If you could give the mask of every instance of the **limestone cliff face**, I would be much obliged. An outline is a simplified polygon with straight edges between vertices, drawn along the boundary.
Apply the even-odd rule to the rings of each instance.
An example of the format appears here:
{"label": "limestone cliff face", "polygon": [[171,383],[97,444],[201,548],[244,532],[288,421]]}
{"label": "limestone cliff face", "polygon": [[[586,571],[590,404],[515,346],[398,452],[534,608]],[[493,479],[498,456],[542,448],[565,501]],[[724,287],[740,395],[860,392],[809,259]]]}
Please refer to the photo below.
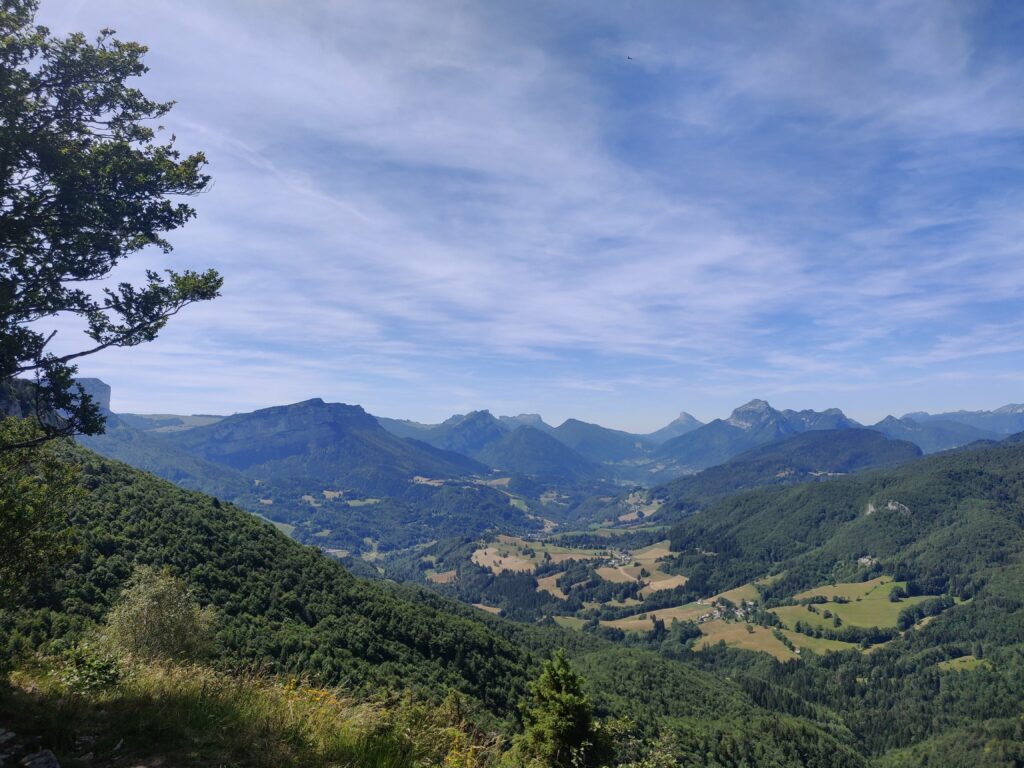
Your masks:
{"label": "limestone cliff face", "polygon": [[94,378],[80,378],[75,380],[84,390],[99,406],[101,410],[105,415],[110,414],[111,391],[111,387],[100,379]]}
{"label": "limestone cliff face", "polygon": [[34,414],[34,402],[32,397],[33,383],[23,379],[15,379],[0,383],[0,415],[22,418]]}
{"label": "limestone cliff face", "polygon": [[[35,414],[34,382],[27,379],[12,379],[5,382],[0,383],[0,415],[24,418]],[[101,380],[94,378],[85,378],[75,380],[99,405],[102,413],[106,416],[110,416],[111,387]]]}

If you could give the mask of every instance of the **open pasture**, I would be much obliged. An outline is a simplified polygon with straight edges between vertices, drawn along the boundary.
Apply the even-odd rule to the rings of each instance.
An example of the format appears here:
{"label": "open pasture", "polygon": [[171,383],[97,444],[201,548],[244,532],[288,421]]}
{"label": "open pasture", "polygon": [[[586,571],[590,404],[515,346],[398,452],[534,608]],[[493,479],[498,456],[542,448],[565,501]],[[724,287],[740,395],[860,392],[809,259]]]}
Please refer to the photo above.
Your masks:
{"label": "open pasture", "polygon": [[824,587],[802,593],[798,597],[825,596],[824,591],[833,590],[827,594],[845,596],[850,602],[837,603],[832,601],[813,605],[813,612],[806,605],[786,606],[771,609],[788,628],[792,629],[798,620],[816,627],[833,627],[833,620],[823,615],[826,610],[839,618],[843,625],[862,627],[895,627],[900,612],[905,608],[928,599],[930,596],[906,597],[895,603],[889,600],[889,591],[896,586],[905,586],[904,582],[894,582],[888,577],[880,577],[869,582],[853,584],[838,584],[832,587]]}
{"label": "open pasture", "polygon": [[822,638],[815,638],[789,630],[783,629],[783,634],[798,648],[804,650],[809,650],[821,654],[838,651],[853,650],[858,650],[858,645],[851,643]]}
{"label": "open pasture", "polygon": [[697,641],[697,649],[703,649],[724,641],[727,646],[767,653],[780,660],[796,659],[798,655],[791,651],[779,641],[769,629],[755,625],[749,625],[743,622],[727,622],[722,619],[701,623],[700,628],[704,637]]}
{"label": "open pasture", "polygon": [[800,600],[818,597],[823,597],[832,601],[836,596],[852,600],[869,597],[883,591],[886,595],[895,586],[906,586],[903,582],[897,583],[893,581],[891,576],[884,575],[868,581],[841,583],[820,586],[800,593],[794,596],[795,600]]}
{"label": "open pasture", "polygon": [[633,552],[631,558],[632,562],[638,563],[642,566],[652,566],[656,564],[659,559],[667,557],[671,555],[668,540],[664,540]]}
{"label": "open pasture", "polygon": [[686,576],[665,574],[659,570],[652,572],[649,583],[641,590],[641,594],[646,595],[656,591],[671,589],[678,587],[685,586],[688,580]]}
{"label": "open pasture", "polygon": [[501,613],[501,609],[496,607],[490,606],[485,605],[480,603],[474,603],[473,606],[479,609],[492,614],[497,615]]}
{"label": "open pasture", "polygon": [[653,629],[653,619],[659,619],[670,625],[673,619],[681,621],[694,621],[711,610],[710,606],[696,603],[690,603],[685,605],[646,612],[616,620],[601,622],[607,626],[617,628],[627,631],[645,632]]}
{"label": "open pasture", "polygon": [[582,560],[608,557],[608,550],[563,547],[540,541],[531,541],[516,536],[500,535],[474,552],[471,559],[475,563],[496,573],[506,570],[531,572],[547,557],[551,562],[560,563],[569,560]]}
{"label": "open pasture", "polygon": [[488,569],[496,574],[506,571],[533,572],[535,564],[531,559],[513,554],[506,548],[492,547],[486,547],[475,551],[471,559],[475,564]]}
{"label": "open pasture", "polygon": [[557,573],[544,577],[537,580],[537,590],[547,592],[557,598],[562,600],[566,600],[567,596],[557,585],[557,581],[561,574]]}
{"label": "open pasture", "polygon": [[606,581],[617,583],[632,583],[636,581],[639,575],[639,568],[633,569],[637,573],[631,574],[628,569],[620,567],[604,566],[595,569],[596,574]]}
{"label": "open pasture", "polygon": [[983,658],[978,658],[973,655],[967,655],[939,662],[937,666],[940,670],[947,671],[968,671],[980,669],[991,669],[991,662]]}
{"label": "open pasture", "polygon": [[427,571],[426,576],[427,580],[433,583],[440,584],[446,584],[454,582],[456,579],[457,573],[455,569],[441,572],[432,571]]}
{"label": "open pasture", "polygon": [[760,594],[754,582],[751,582],[721,593],[706,601],[712,603],[720,599],[724,599],[729,601],[738,606],[744,601],[753,602],[760,599]]}

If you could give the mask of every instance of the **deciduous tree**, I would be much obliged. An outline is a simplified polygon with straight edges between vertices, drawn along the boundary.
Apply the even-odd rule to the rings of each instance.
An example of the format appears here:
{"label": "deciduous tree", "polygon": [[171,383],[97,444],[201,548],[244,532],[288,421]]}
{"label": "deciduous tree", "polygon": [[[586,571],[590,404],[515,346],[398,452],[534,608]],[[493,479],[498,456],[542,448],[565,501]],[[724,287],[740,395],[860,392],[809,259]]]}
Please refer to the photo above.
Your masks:
{"label": "deciduous tree", "polygon": [[[61,458],[59,444],[52,443],[38,447],[14,449],[0,453],[0,580],[0,605],[23,591],[28,582],[51,566],[66,544],[66,518],[72,504],[81,492],[77,467]],[[0,418],[0,439],[8,444],[29,443],[40,437],[40,429],[30,420]]]}
{"label": "deciduous tree", "polygon": [[[217,297],[222,281],[216,271],[148,271],[142,284],[113,283],[115,268],[128,257],[151,246],[166,253],[172,249],[164,235],[194,218],[195,209],[175,198],[197,194],[209,186],[203,153],[183,155],[176,147],[174,135],[162,141],[159,121],[174,104],[151,100],[129,82],[147,71],[144,45],[118,40],[112,30],[103,30],[93,42],[80,33],[58,38],[35,22],[36,0],[4,0],[0,5],[0,385],[9,385],[16,376],[36,379],[35,412],[40,415],[41,432],[30,440],[35,444],[57,436],[102,431],[103,418],[95,404],[74,382],[77,359],[111,347],[129,347],[153,340],[171,317],[189,304]],[[52,353],[55,319],[61,315],[78,317],[88,338],[76,352]],[[0,450],[10,450],[23,444],[1,443]]]}

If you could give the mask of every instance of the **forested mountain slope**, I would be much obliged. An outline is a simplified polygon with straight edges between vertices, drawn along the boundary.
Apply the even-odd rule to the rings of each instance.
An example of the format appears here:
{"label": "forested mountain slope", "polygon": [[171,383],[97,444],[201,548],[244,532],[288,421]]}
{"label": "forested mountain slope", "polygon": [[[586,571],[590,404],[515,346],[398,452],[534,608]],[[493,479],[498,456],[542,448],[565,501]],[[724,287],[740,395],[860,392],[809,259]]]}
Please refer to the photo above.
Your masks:
{"label": "forested mountain slope", "polygon": [[523,532],[538,527],[505,493],[485,486],[476,476],[489,474],[489,468],[467,457],[389,433],[359,407],[312,401],[231,416],[212,424],[174,432],[143,432],[110,415],[106,434],[81,438],[79,442],[109,457],[119,459],[185,487],[218,496],[289,527],[294,538],[326,548],[352,552],[406,547],[455,533],[480,533],[494,527]]}
{"label": "forested mountain slope", "polygon": [[78,436],[77,441],[89,449],[170,481],[186,489],[197,490],[224,499],[241,499],[252,491],[254,482],[239,470],[198,457],[170,444],[159,436],[140,429],[118,415],[108,414],[104,434],[92,436]]}
{"label": "forested mountain slope", "polygon": [[496,716],[512,718],[541,657],[557,646],[567,646],[588,676],[601,712],[636,716],[641,734],[676,733],[679,747],[702,754],[714,765],[730,765],[728,754],[769,755],[779,766],[802,765],[801,756],[814,755],[815,764],[829,766],[860,765],[845,730],[825,714],[817,722],[793,717],[774,717],[754,704],[738,687],[657,655],[618,648],[598,639],[553,628],[530,628],[501,620],[424,591],[354,578],[337,563],[285,537],[241,510],[80,450],[76,453],[88,491],[71,518],[76,552],[72,563],[36,585],[23,605],[15,612],[0,612],[0,627],[9,647],[38,646],[51,638],[68,644],[102,617],[136,564],[165,567],[187,580],[202,603],[215,607],[218,625],[216,659],[225,668],[256,666],[265,672],[304,673],[320,683],[370,691],[413,690],[434,699],[452,686],[479,701]]}
{"label": "forested mountain slope", "polygon": [[485,447],[503,438],[510,430],[487,411],[475,411],[464,415],[455,415],[438,425],[423,429],[419,434],[412,434],[415,438],[441,449],[455,452],[471,457]]}
{"label": "forested mountain slope", "polygon": [[[727,586],[768,573],[784,574],[768,590],[780,594],[858,572],[858,558],[871,557],[877,568],[919,582],[929,595],[949,592],[968,597],[1008,567],[1015,567],[1024,550],[1024,446],[1008,444],[938,454],[894,469],[866,471],[850,477],[786,488],[757,489],[734,494],[683,520],[671,532],[672,548],[693,564],[696,576]],[[716,553],[709,558],[694,551],[698,548]]]}
{"label": "forested mountain slope", "polygon": [[692,510],[715,499],[739,490],[767,485],[793,485],[849,473],[869,468],[892,466],[919,458],[923,452],[913,443],[891,439],[868,429],[812,430],[744,452],[724,463],[678,479],[651,491],[650,496],[667,500],[661,518],[670,512]]}
{"label": "forested mountain slope", "polygon": [[[690,656],[695,664],[741,684],[763,705],[792,714],[817,705],[839,713],[854,733],[863,752],[883,766],[1015,766],[1024,763],[1024,455],[1024,445],[1013,436],[1000,445],[976,445],[912,461],[900,466],[789,487],[758,488],[731,494],[683,519],[670,531],[673,558],[660,567],[688,578],[669,600],[644,599],[642,606],[618,608],[610,617],[637,615],[617,624],[650,627],[644,616],[705,613],[714,594],[757,601],[742,620],[722,626],[767,631],[766,640],[787,636],[805,651],[798,661],[777,662],[766,655],[713,646]],[[875,584],[891,592],[874,603],[860,597]],[[622,633],[614,621],[605,621],[608,633]],[[656,625],[645,642],[657,641]]]}
{"label": "forested mountain slope", "polygon": [[214,424],[163,436],[169,445],[205,459],[237,469],[256,479],[294,481],[300,478],[308,478],[322,484],[356,488],[367,493],[387,493],[416,475],[431,477],[455,477],[487,470],[462,455],[438,451],[414,441],[400,439],[384,430],[362,407],[314,400],[264,409],[246,414],[236,414]]}
{"label": "forested mountain slope", "polygon": [[489,445],[476,454],[479,460],[497,469],[543,478],[574,482],[590,482],[600,480],[606,473],[600,466],[588,460],[549,434],[528,426],[521,426],[506,435],[500,440]]}
{"label": "forested mountain slope", "polygon": [[1000,439],[1001,435],[967,424],[937,419],[922,422],[906,417],[900,419],[890,416],[869,428],[880,432],[893,439],[907,440],[916,444],[926,453],[933,453],[959,447],[980,440]]}
{"label": "forested mountain slope", "polygon": [[589,460],[597,462],[616,462],[641,459],[645,456],[652,445],[644,438],[637,435],[569,418],[551,432],[552,436]]}
{"label": "forested mountain slope", "polygon": [[[454,685],[496,706],[493,695],[505,697],[521,689],[517,681],[530,659],[520,647],[487,629],[482,621],[469,618],[470,609],[443,611],[427,597],[412,603],[384,583],[359,581],[317,550],[295,543],[248,513],[201,494],[190,492],[118,463],[82,452],[83,481],[89,490],[71,518],[77,559],[46,584],[33,590],[30,603],[38,620],[22,624],[22,632],[44,633],[52,629],[44,611],[57,609],[71,629],[100,618],[135,563],[170,568],[197,589],[202,601],[218,607],[223,624],[220,638],[225,659],[234,658],[280,671],[308,672],[325,681],[353,680],[368,684]],[[511,693],[492,694],[487,691],[496,680]]]}

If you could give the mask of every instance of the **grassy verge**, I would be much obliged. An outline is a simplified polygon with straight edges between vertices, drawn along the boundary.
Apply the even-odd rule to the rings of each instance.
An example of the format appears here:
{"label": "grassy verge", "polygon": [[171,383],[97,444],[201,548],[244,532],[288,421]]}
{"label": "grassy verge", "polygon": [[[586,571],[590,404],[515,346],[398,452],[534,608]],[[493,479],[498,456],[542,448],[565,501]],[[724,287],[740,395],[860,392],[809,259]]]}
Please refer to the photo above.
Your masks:
{"label": "grassy verge", "polygon": [[140,761],[158,761],[177,766],[239,765],[260,768],[283,766],[356,766],[398,768],[439,765],[475,768],[492,765],[500,752],[496,742],[467,725],[461,702],[452,696],[440,707],[403,699],[370,702],[353,700],[336,691],[308,688],[294,681],[225,675],[200,666],[131,665],[118,679],[100,687],[69,683],[60,662],[43,659],[13,672],[0,694],[0,716],[10,729],[37,737],[57,754],[63,766],[136,764]]}

